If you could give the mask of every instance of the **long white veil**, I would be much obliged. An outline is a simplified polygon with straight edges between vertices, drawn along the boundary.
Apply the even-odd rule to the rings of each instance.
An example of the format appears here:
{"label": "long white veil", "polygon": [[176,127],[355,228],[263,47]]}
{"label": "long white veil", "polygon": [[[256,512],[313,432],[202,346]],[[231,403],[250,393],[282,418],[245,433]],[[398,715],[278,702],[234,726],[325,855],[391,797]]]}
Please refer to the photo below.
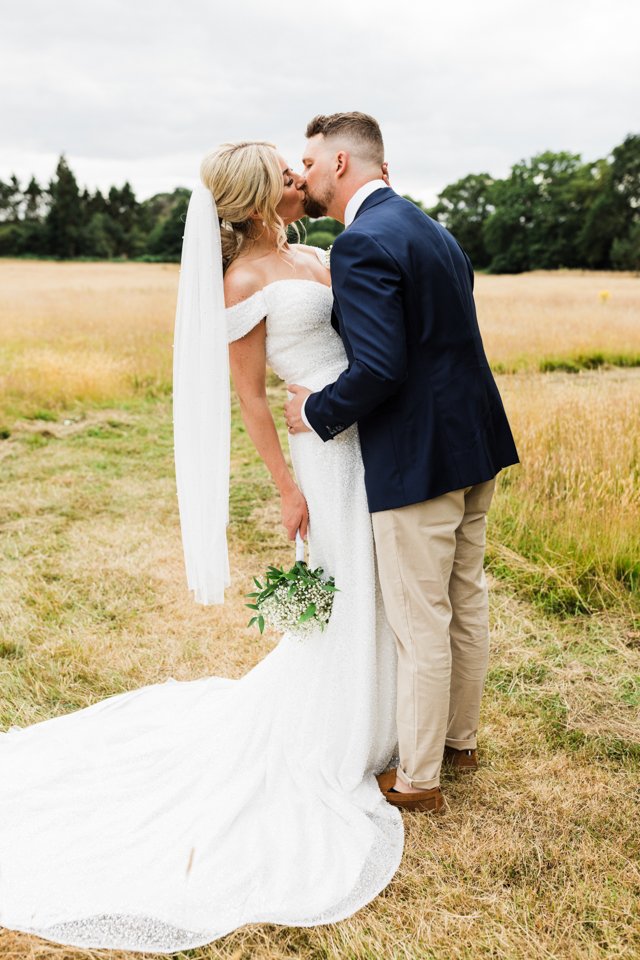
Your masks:
{"label": "long white veil", "polygon": [[183,244],[174,339],[173,388],[174,443],[178,500],[188,586],[199,604],[212,604],[224,602],[224,588],[230,584],[226,531],[228,519],[230,454],[230,399],[228,351],[224,301],[220,231],[216,207],[210,190],[199,184],[192,193],[188,208]]}

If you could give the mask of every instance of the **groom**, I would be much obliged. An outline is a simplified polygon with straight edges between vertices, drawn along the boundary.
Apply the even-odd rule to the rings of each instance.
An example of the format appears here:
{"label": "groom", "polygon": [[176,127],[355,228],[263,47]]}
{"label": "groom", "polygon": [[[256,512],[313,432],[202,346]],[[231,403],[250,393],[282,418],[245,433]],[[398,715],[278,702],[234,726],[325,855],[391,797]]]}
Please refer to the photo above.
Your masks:
{"label": "groom", "polygon": [[486,519],[498,471],[519,460],[507,419],[481,343],[473,297],[473,271],[468,256],[449,232],[379,180],[385,149],[376,119],[358,112],[316,117],[308,124],[303,176],[299,183],[309,217],[331,216],[345,223],[346,230],[337,238],[330,254],[334,300],[332,323],[343,340],[350,366],[336,381],[315,394],[300,385],[288,386],[293,397],[284,410],[291,433],[312,429],[326,442],[357,421],[383,598],[399,651],[397,715],[400,767],[378,779],[387,800],[400,808],[425,811],[441,808],[440,771],[443,759],[461,772],[477,769],[476,744],[480,703],[488,656],[488,599],[483,567]]}

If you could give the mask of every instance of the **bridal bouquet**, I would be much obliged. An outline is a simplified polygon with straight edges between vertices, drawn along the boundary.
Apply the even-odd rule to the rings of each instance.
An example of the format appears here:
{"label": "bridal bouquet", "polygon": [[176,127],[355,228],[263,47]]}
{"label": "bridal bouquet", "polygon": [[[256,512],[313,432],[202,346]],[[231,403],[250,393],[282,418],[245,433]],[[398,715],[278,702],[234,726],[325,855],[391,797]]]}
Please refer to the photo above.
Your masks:
{"label": "bridal bouquet", "polygon": [[324,580],[322,567],[311,571],[304,560],[298,560],[288,572],[273,566],[269,567],[264,576],[264,584],[254,577],[257,591],[246,595],[254,600],[247,607],[257,612],[249,622],[248,627],[256,624],[262,634],[265,623],[303,638],[317,628],[323,630],[330,618],[336,588],[333,576]]}

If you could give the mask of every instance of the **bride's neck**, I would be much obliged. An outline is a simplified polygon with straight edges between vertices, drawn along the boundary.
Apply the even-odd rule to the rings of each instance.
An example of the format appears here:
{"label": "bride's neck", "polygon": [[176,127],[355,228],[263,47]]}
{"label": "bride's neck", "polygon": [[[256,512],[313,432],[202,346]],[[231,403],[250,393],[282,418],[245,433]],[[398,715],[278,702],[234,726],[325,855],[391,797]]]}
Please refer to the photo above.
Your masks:
{"label": "bride's neck", "polygon": [[[250,259],[256,259],[278,251],[278,239],[276,233],[265,228],[253,238],[249,237],[244,242],[241,256]],[[288,243],[285,248],[288,249]]]}

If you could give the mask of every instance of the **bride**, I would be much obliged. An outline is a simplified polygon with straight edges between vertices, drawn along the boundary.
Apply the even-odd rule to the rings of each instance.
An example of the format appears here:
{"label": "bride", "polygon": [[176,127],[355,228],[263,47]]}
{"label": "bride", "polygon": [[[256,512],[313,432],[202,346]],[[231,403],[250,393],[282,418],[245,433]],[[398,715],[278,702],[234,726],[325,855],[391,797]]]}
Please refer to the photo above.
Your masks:
{"label": "bride", "polygon": [[331,326],[330,276],[319,250],[286,241],[286,226],[303,216],[301,197],[287,164],[269,143],[226,144],[205,159],[187,216],[176,326],[174,411],[178,492],[188,581],[199,603],[221,602],[228,575],[226,544],[229,450],[229,359],[246,426],[280,493],[283,522],[291,537],[308,529],[309,563],[334,576],[338,589],[328,627],[300,640],[286,633],[272,652],[240,681],[215,677],[154,685],[110,698],[77,712],[0,735],[0,925],[66,944],[171,953],[207,943],[244,924],[262,922],[309,926],[341,920],[372,900],[392,878],[402,854],[403,834],[400,813],[382,797],[374,775],[387,768],[395,749],[395,649],[378,594],[372,537],[357,430],[353,426],[326,445],[312,432],[289,437],[295,479],[290,475],[265,397],[266,364],[286,382],[304,383],[318,391],[347,367],[342,342]]}

